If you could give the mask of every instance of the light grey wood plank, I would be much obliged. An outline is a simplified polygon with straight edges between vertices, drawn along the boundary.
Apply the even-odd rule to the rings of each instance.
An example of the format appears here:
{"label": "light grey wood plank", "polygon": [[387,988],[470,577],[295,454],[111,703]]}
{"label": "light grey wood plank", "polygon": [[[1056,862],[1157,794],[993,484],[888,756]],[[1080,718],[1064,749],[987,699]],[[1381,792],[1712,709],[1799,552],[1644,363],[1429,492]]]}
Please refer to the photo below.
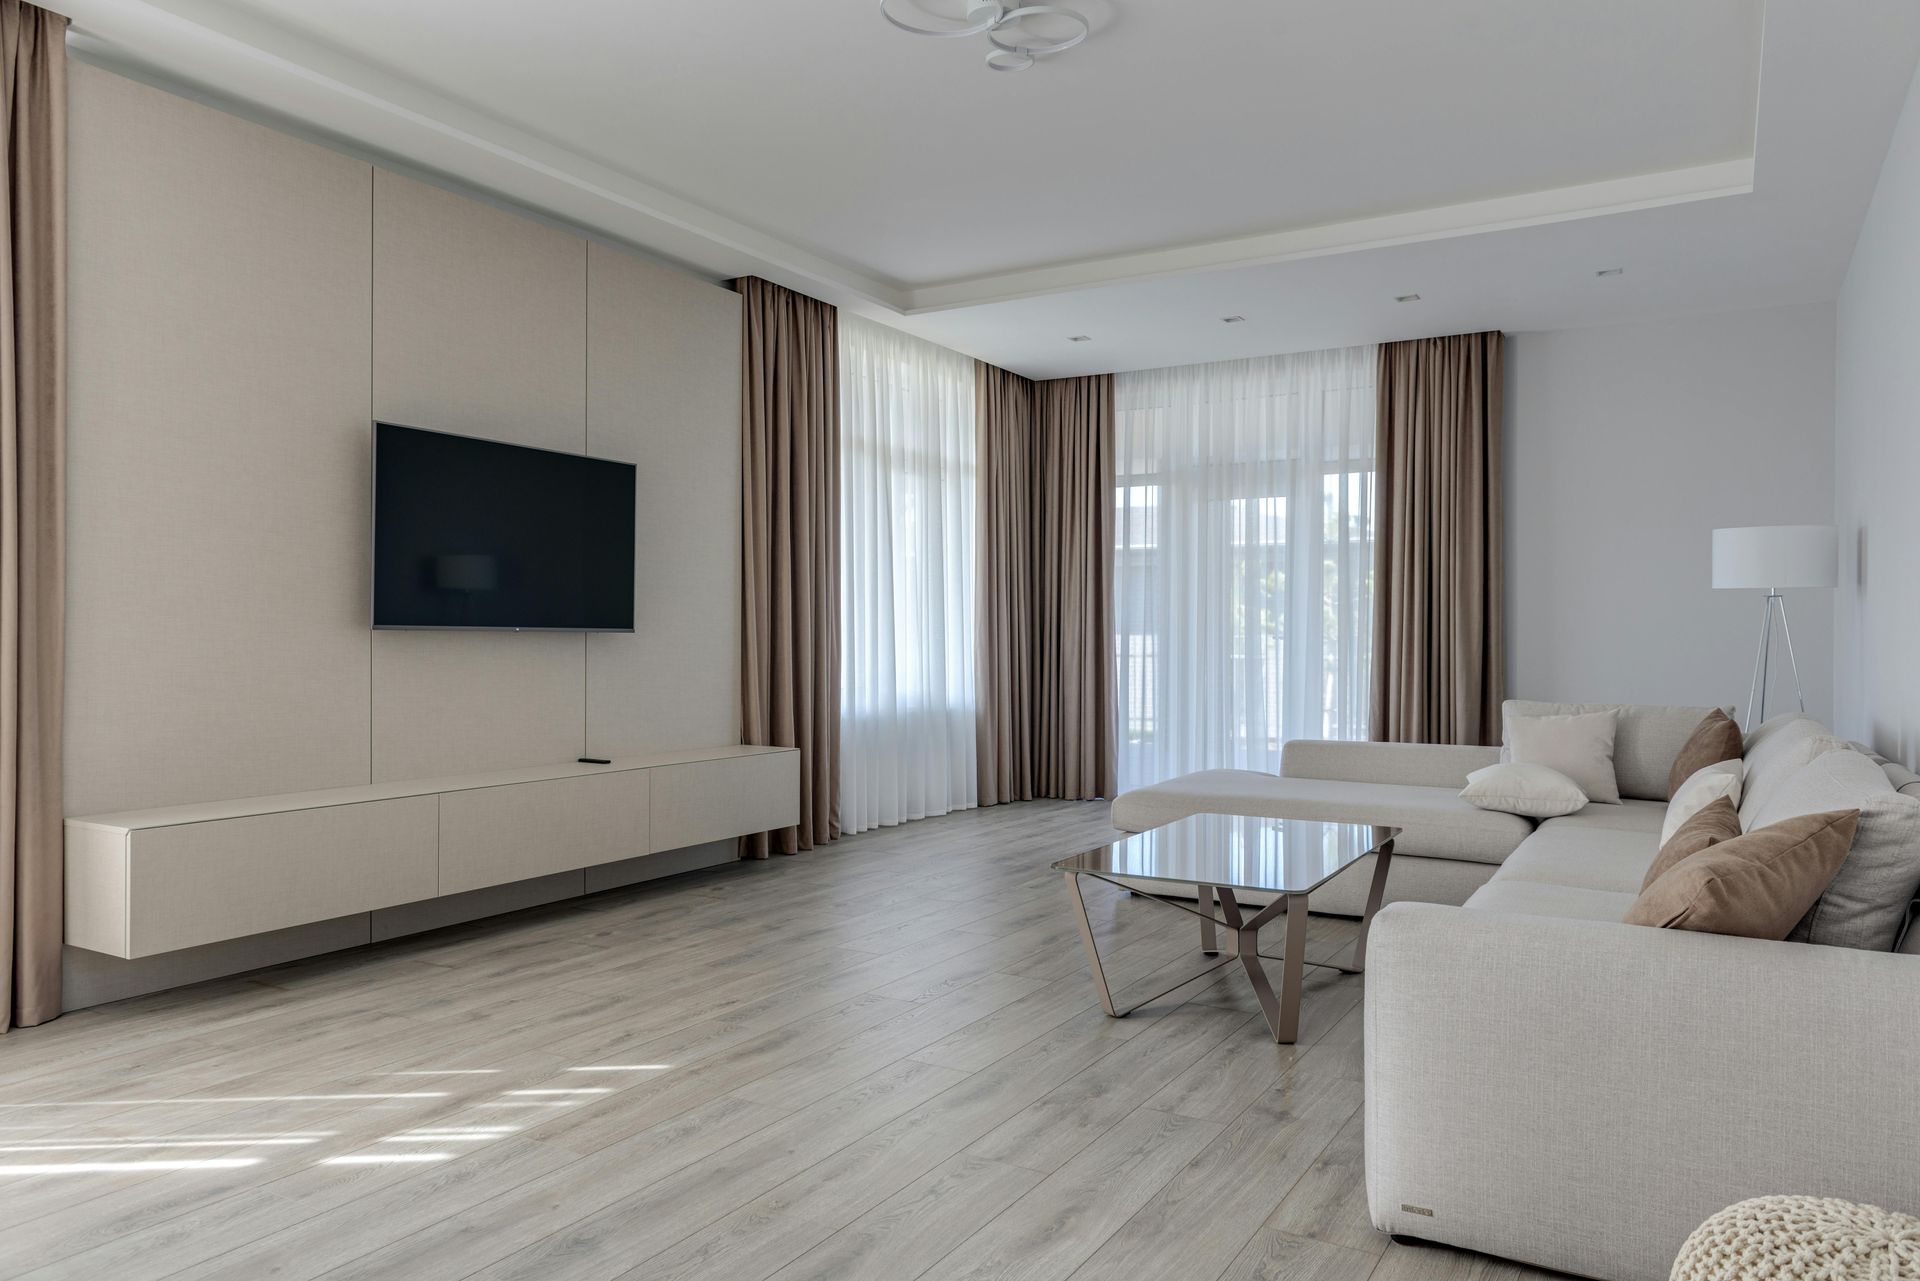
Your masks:
{"label": "light grey wood plank", "polygon": [[894,1281],[917,1276],[960,1244],[981,1223],[992,1219],[1027,1192],[1043,1176],[1037,1172],[963,1154],[947,1161],[837,1232],[775,1274],[774,1281]]}
{"label": "light grey wood plank", "polygon": [[1290,1080],[1263,1096],[1194,1157],[1074,1274],[1075,1281],[1122,1281],[1141,1276],[1214,1275],[1226,1268],[1307,1168],[1362,1104],[1362,1092],[1358,1084],[1337,1078],[1322,1080]]}
{"label": "light grey wood plank", "polygon": [[1389,1241],[1386,1234],[1373,1227],[1367,1205],[1364,1164],[1364,1111],[1357,1111],[1293,1187],[1265,1224],[1268,1228],[1378,1257]]}
{"label": "light grey wood plank", "polygon": [[983,1071],[963,1078],[945,1092],[833,1154],[784,1183],[688,1237],[639,1269],[651,1281],[716,1276],[741,1278],[765,1276],[903,1186],[919,1178],[1062,1081],[1071,1078],[1124,1044],[1103,1016],[1084,1015]]}
{"label": "light grey wood plank", "polygon": [[924,1281],[1040,1281],[1067,1277],[1187,1162],[1218,1135],[1222,1127],[1209,1122],[1143,1109],[1135,1112],[968,1239],[924,1275]]}
{"label": "light grey wood plank", "polygon": [[1281,1232],[1261,1230],[1247,1245],[1220,1276],[1217,1281],[1367,1281],[1379,1260],[1373,1253],[1351,1251],[1315,1240],[1291,1236]]}
{"label": "light grey wood plank", "polygon": [[1249,1016],[1200,1006],[1179,1005],[1154,1015],[1136,1015],[1148,1028],[1107,1056],[1054,1089],[971,1145],[970,1153],[1048,1173],[1053,1172],[1144,1102],[1195,1060],[1232,1033]]}
{"label": "light grey wood plank", "polygon": [[681,1172],[582,1218],[474,1274],[489,1281],[578,1281],[615,1276],[716,1219],[860,1137],[951,1087],[961,1076],[949,1070],[907,1061],[840,1091]]}

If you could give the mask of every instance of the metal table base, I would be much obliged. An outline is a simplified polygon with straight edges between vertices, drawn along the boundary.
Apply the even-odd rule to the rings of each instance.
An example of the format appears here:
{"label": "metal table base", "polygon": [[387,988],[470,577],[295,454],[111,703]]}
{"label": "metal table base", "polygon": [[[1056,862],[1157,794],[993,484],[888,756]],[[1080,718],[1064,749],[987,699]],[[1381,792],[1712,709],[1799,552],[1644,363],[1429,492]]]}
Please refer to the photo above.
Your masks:
{"label": "metal table base", "polygon": [[[1094,872],[1070,871],[1062,873],[1101,1004],[1107,1016],[1118,1018],[1239,960],[1243,965],[1276,1042],[1290,1045],[1297,1040],[1304,968],[1309,965],[1352,974],[1364,973],[1368,931],[1383,897],[1393,844],[1389,839],[1378,849],[1367,901],[1348,965],[1310,961],[1305,956],[1309,893],[1284,893],[1249,916],[1229,887],[1200,885],[1197,907],[1176,899],[1144,892],[1118,879]],[[1081,876],[1091,876],[1166,906],[1201,917],[1201,953],[1223,958],[1170,987],[1118,1009],[1109,986],[1079,884]],[[1259,952],[1258,931],[1284,914],[1286,923],[1281,957]],[[1277,995],[1261,960],[1280,960],[1283,969]],[[1224,952],[1220,945],[1220,928],[1228,931]],[[1217,918],[1213,911],[1216,895],[1221,912]]]}

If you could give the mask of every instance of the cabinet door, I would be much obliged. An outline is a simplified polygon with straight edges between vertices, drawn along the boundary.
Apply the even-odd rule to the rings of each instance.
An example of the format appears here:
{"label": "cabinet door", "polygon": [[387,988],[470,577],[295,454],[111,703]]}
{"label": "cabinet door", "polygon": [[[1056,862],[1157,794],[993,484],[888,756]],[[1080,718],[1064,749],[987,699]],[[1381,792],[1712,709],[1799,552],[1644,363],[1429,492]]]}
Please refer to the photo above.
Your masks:
{"label": "cabinet door", "polygon": [[128,842],[128,957],[139,957],[430,898],[437,894],[437,797],[421,796],[134,830]]}
{"label": "cabinet door", "polygon": [[797,824],[799,811],[798,751],[785,751],[661,766],[652,768],[655,810],[652,850],[658,852]]}
{"label": "cabinet door", "polygon": [[649,770],[626,770],[601,774],[442,793],[439,893],[450,894],[629,858],[649,851]]}

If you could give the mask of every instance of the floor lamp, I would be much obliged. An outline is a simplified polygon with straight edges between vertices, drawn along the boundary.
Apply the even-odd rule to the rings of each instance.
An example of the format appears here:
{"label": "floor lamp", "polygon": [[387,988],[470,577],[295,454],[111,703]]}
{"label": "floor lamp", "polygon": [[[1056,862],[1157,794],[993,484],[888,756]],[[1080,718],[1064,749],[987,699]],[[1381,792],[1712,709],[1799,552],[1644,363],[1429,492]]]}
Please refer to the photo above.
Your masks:
{"label": "floor lamp", "polygon": [[1721,528],[1713,530],[1713,584],[1714,588],[1764,590],[1763,616],[1745,727],[1749,732],[1765,720],[1771,641],[1776,616],[1784,642],[1801,713],[1806,711],[1781,588],[1832,588],[1838,585],[1837,530],[1828,524]]}

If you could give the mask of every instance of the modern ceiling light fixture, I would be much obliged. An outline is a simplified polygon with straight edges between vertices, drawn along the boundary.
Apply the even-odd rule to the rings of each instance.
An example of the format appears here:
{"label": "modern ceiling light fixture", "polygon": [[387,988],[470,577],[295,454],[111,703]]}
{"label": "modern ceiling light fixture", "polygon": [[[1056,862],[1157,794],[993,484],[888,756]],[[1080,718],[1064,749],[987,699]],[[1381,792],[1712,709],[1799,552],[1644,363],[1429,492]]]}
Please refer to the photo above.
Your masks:
{"label": "modern ceiling light fixture", "polygon": [[1395,302],[1402,303],[1416,302],[1421,300],[1421,295],[1417,293],[1406,294],[1395,296]]}
{"label": "modern ceiling light fixture", "polygon": [[[947,39],[986,35],[993,48],[985,56],[986,65],[994,71],[1015,72],[1029,69],[1037,59],[1062,52],[1083,42],[1091,32],[1088,20],[1077,11],[1055,4],[1008,5],[997,0],[966,0],[965,18],[954,20],[928,7],[924,0],[879,0],[880,14],[892,25],[911,34]],[[1034,19],[1052,20],[1052,25],[1078,27],[1072,34],[1050,38],[1036,33],[1025,24]],[[897,17],[894,10],[903,6],[915,12],[916,18],[955,22],[961,25],[929,26]]]}
{"label": "modern ceiling light fixture", "polygon": [[1091,342],[1091,336],[1087,335],[1076,335],[1068,337],[1068,341],[1076,343]]}
{"label": "modern ceiling light fixture", "polygon": [[1245,323],[1246,318],[1242,315],[1230,315],[1222,318],[1222,323],[1230,324]]}
{"label": "modern ceiling light fixture", "polygon": [[1604,278],[1608,277],[1621,276],[1624,272],[1624,267],[1610,267],[1612,268],[1600,269],[1595,272],[1596,277]]}

